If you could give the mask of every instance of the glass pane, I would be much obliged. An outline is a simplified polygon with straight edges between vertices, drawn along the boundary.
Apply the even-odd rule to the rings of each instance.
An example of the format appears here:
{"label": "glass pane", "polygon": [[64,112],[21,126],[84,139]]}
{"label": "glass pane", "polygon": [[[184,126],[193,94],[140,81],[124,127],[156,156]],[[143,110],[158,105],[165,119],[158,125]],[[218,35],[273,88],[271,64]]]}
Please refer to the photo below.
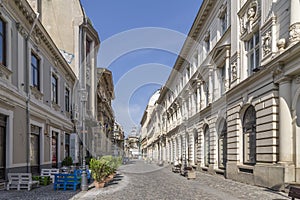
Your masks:
{"label": "glass pane", "polygon": [[251,72],[254,67],[254,55],[253,51],[250,55],[249,64],[249,65]]}
{"label": "glass pane", "polygon": [[258,47],[255,51],[255,67],[258,67],[259,65],[259,49]]}
{"label": "glass pane", "polygon": [[255,33],[255,45],[258,45],[259,43],[259,33],[257,33],[259,32]]}
{"label": "glass pane", "polygon": [[35,166],[38,165],[39,165],[39,136],[34,134],[31,134],[30,137],[31,142],[30,145],[30,164]]}
{"label": "glass pane", "polygon": [[245,133],[244,136],[244,162],[248,162],[250,161],[250,157],[249,153],[250,155],[250,151],[249,147],[250,149],[249,141],[250,137],[249,139],[249,133]]}
{"label": "glass pane", "polygon": [[0,169],[3,168],[5,168],[5,127],[0,126]]}
{"label": "glass pane", "polygon": [[0,33],[3,34],[4,28],[4,24],[5,24],[2,20],[1,18],[0,20]]}
{"label": "glass pane", "polygon": [[248,51],[252,49],[253,47],[253,38],[251,38],[248,43]]}
{"label": "glass pane", "polygon": [[4,40],[2,35],[0,35],[0,63],[5,64],[3,63],[4,59],[3,61],[4,57]]}

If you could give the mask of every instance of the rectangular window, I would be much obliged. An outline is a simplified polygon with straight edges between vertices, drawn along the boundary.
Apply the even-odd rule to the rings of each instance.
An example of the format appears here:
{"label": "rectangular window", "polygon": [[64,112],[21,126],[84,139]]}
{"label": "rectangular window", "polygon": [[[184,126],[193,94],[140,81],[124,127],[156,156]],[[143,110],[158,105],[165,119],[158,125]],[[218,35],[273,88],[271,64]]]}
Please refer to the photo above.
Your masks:
{"label": "rectangular window", "polygon": [[0,17],[0,63],[5,66],[6,64],[6,30],[5,26],[6,28],[6,24]]}
{"label": "rectangular window", "polygon": [[[188,65],[187,70],[186,74],[187,72],[187,78],[190,79],[191,73],[190,67]],[[188,79],[187,81],[189,81]]]}
{"label": "rectangular window", "polygon": [[31,85],[37,89],[40,90],[40,61],[38,57],[33,53],[31,55]]}
{"label": "rectangular window", "polygon": [[225,69],[226,71],[225,64],[220,70],[220,87],[221,85],[220,92],[222,96],[225,92]]}
{"label": "rectangular window", "polygon": [[254,33],[252,37],[246,42],[247,57],[248,63],[248,75],[250,75],[252,74],[254,69],[258,67],[260,62],[260,58],[259,41],[259,35],[257,31],[256,33]]}
{"label": "rectangular window", "polygon": [[40,147],[39,149],[40,143],[40,132],[41,128],[37,126],[31,125],[30,143],[30,160],[31,172],[35,173],[39,173],[39,169],[40,161],[39,156],[40,158]]}
{"label": "rectangular window", "polygon": [[65,134],[65,157],[69,157],[70,155],[70,135],[69,134]]}
{"label": "rectangular window", "polygon": [[58,80],[56,76],[54,75],[53,74],[51,78],[52,92],[52,102],[58,104]]}
{"label": "rectangular window", "polygon": [[227,29],[227,15],[226,10],[224,14],[224,15],[220,17],[221,27],[221,34],[223,35]]}
{"label": "rectangular window", "polygon": [[207,54],[209,53],[210,49],[210,42],[208,37],[208,40],[205,41],[205,50]]}
{"label": "rectangular window", "polygon": [[70,112],[70,91],[67,87],[65,90],[65,111]]}

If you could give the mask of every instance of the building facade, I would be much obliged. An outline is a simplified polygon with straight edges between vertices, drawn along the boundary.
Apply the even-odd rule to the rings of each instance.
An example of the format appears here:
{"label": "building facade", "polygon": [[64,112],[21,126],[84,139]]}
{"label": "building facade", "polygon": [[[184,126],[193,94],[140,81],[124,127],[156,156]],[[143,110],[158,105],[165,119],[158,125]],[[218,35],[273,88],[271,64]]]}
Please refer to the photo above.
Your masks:
{"label": "building facade", "polygon": [[115,119],[114,112],[112,106],[112,102],[115,97],[114,92],[114,87],[113,83],[112,74],[108,69],[98,68],[97,71],[97,81],[98,79],[97,88],[97,117],[99,125],[97,133],[94,137],[98,137],[94,140],[99,142],[95,142],[96,154],[97,156],[106,155],[114,155],[114,148],[113,143],[114,137]]}
{"label": "building facade", "polygon": [[28,0],[34,10],[39,13],[41,22],[67,62],[71,67],[77,79],[75,86],[73,88],[72,118],[75,124],[75,128],[70,140],[72,148],[71,155],[75,163],[81,163],[82,161],[83,150],[88,157],[93,147],[92,143],[94,136],[91,130],[97,126],[97,56],[100,44],[99,37],[90,20],[85,13],[81,4],[80,0],[50,1]]}
{"label": "building facade", "polygon": [[160,159],[172,163],[176,159],[181,159],[183,163],[212,174],[223,174],[226,178],[274,189],[282,189],[287,185],[300,182],[300,125],[299,121],[300,109],[300,66],[299,54],[300,50],[300,15],[299,10],[300,4],[298,0],[281,1],[277,0],[241,0],[233,2],[228,0],[204,0],[171,73],[156,103],[160,108],[153,111],[151,119],[147,122],[151,128],[147,130],[148,139],[153,141],[142,150],[147,152],[148,157],[154,155],[153,159]]}
{"label": "building facade", "polygon": [[68,138],[74,130],[74,127],[71,116],[71,108],[73,88],[76,82],[76,78],[75,74],[66,61],[40,21],[39,16],[26,1],[1,1],[0,12],[1,39],[0,52],[0,133],[0,179],[4,181],[8,172],[26,172],[39,173],[40,168],[58,167],[63,158],[69,154],[69,148]]}

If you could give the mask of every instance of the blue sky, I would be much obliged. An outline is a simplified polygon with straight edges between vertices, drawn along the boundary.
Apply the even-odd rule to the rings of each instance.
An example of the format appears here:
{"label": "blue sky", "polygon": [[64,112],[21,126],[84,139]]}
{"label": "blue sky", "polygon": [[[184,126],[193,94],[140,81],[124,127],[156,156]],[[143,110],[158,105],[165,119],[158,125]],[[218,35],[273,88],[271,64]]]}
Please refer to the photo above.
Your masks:
{"label": "blue sky", "polygon": [[113,103],[116,119],[123,127],[126,135],[128,134],[133,126],[138,126],[144,111],[151,95],[165,83],[178,55],[186,36],[189,31],[202,2],[201,0],[151,0],[146,1],[140,0],[128,0],[124,1],[104,0],[81,0],[83,6],[88,16],[92,21],[95,28],[98,32],[101,41],[101,45],[98,57],[98,67],[105,67],[112,71],[114,80],[116,98]]}

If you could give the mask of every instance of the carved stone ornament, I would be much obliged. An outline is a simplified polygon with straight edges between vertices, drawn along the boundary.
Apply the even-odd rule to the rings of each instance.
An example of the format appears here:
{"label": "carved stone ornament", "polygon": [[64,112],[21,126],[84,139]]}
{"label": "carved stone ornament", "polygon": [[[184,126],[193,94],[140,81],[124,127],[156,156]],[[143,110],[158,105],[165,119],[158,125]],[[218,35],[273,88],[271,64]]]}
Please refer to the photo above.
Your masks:
{"label": "carved stone ornament", "polygon": [[86,69],[86,77],[88,83],[90,80],[90,68],[88,66]]}
{"label": "carved stone ornament", "polygon": [[289,38],[290,42],[295,42],[300,41],[300,23],[296,23],[292,25],[291,25],[289,29]]}
{"label": "carved stone ornament", "polygon": [[263,47],[263,54],[264,56],[268,55],[271,51],[271,46],[272,40],[271,35],[271,31],[267,31],[262,37]]}
{"label": "carved stone ornament", "polygon": [[285,38],[282,38],[278,40],[277,45],[279,51],[283,51],[284,50],[286,45],[286,41]]}
{"label": "carved stone ornament", "polygon": [[258,8],[258,2],[256,1],[252,1],[254,2],[250,3],[245,13],[240,17],[241,35],[245,35],[243,34],[248,33],[252,32],[252,29],[253,25],[257,18]]}
{"label": "carved stone ornament", "polygon": [[232,80],[236,80],[237,78],[237,62],[235,62],[231,64],[231,70],[232,76]]}
{"label": "carved stone ornament", "polygon": [[296,84],[300,84],[300,76],[297,76],[295,80]]}

